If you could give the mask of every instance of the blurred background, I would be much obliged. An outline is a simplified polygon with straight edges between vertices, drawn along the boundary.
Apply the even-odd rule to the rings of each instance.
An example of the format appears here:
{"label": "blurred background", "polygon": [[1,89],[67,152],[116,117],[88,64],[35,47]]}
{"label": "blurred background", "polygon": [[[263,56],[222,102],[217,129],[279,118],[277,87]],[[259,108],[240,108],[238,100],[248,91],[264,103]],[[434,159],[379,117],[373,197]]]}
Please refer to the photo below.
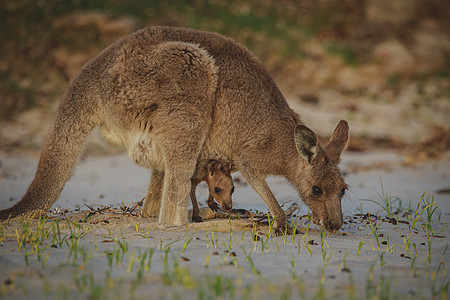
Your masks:
{"label": "blurred background", "polygon": [[[441,156],[450,149],[450,5],[449,0],[260,0],[238,1],[200,0],[151,1],[137,0],[13,0],[0,0],[0,150],[9,151],[20,149],[39,150],[53,117],[58,102],[70,79],[75,76],[82,65],[115,40],[144,27],[154,25],[179,26],[218,32],[233,38],[246,46],[257,55],[274,78],[293,109],[301,115],[305,123],[325,139],[330,136],[339,119],[346,119],[350,122],[352,137],[349,150],[392,149],[405,154],[405,164]],[[94,138],[88,142],[88,154],[108,153],[112,150]]]}

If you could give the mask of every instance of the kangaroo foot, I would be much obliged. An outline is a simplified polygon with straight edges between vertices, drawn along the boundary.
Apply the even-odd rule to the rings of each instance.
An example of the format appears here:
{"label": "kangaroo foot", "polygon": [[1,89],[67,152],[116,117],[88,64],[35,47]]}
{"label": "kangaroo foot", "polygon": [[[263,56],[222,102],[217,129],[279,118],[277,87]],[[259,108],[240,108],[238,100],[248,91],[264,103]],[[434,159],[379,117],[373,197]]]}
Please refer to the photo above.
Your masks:
{"label": "kangaroo foot", "polygon": [[194,214],[192,217],[192,222],[198,223],[203,222],[203,219],[198,215],[195,216]]}

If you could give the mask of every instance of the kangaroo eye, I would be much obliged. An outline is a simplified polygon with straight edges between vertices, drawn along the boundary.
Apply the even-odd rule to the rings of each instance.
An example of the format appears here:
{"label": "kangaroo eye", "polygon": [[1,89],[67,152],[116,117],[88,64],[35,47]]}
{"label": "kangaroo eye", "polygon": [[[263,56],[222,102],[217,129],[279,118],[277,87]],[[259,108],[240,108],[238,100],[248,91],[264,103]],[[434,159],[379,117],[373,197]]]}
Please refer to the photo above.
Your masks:
{"label": "kangaroo eye", "polygon": [[323,191],[318,187],[317,186],[313,186],[312,190],[313,194],[313,195],[318,196],[322,195]]}
{"label": "kangaroo eye", "polygon": [[220,193],[221,191],[221,189],[217,187],[216,186],[215,191],[216,193]]}
{"label": "kangaroo eye", "polygon": [[234,186],[231,191],[231,193],[234,193]]}
{"label": "kangaroo eye", "polygon": [[344,196],[346,189],[345,188],[341,190],[341,197]]}

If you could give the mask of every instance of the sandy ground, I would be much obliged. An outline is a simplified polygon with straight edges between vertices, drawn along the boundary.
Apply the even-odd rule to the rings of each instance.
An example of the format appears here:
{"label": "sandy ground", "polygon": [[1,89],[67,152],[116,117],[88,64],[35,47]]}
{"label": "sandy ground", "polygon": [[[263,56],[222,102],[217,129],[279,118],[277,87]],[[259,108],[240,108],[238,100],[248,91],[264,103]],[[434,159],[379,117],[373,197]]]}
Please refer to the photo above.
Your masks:
{"label": "sandy ground", "polygon": [[[298,225],[301,233],[291,236],[271,236],[268,226],[251,219],[211,219],[199,224],[190,224],[182,228],[177,227],[165,228],[158,225],[155,220],[109,212],[97,213],[86,219],[89,210],[84,203],[96,208],[103,206],[119,207],[143,199],[151,172],[132,164],[125,154],[112,156],[88,157],[80,163],[74,176],[67,184],[60,198],[53,206],[72,211],[65,215],[56,215],[46,223],[47,237],[37,245],[30,240],[22,244],[27,221],[13,220],[2,225],[0,255],[0,294],[4,299],[57,298],[178,299],[295,299],[299,296],[321,299],[335,298],[344,299],[372,298],[376,299],[407,298],[446,299],[449,285],[448,266],[450,257],[447,253],[450,215],[450,156],[404,168],[399,155],[392,152],[373,152],[369,153],[344,153],[341,164],[350,188],[343,202],[345,225],[337,235],[321,233],[320,228],[306,221],[307,208],[299,199],[292,187],[282,178],[269,178],[268,182],[278,200],[287,208],[294,203],[298,203],[297,218],[291,218],[291,222]],[[38,157],[34,154],[0,152],[0,209],[8,207],[20,199],[34,175]],[[233,207],[267,212],[265,204],[237,173],[232,175],[236,182]],[[402,210],[391,219],[386,218],[387,212],[378,205],[361,199],[369,199],[382,203],[383,192],[392,198],[392,211]],[[427,194],[419,205],[418,214],[425,207],[424,202],[434,196],[432,208],[436,208],[428,223],[426,209],[412,227],[420,197],[426,190]],[[204,184],[198,186],[197,195],[204,207],[208,192]],[[38,232],[35,220],[29,231]],[[56,233],[55,221],[60,224],[60,234]],[[81,207],[81,213],[72,210]],[[413,211],[406,215],[408,207]]]}

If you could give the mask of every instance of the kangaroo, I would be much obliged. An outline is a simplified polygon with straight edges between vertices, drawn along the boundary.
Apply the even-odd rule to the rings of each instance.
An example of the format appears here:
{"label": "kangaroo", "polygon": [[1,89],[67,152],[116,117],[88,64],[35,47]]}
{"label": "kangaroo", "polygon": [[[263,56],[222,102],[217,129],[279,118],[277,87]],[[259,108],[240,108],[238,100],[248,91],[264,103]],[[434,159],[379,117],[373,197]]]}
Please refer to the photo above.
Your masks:
{"label": "kangaroo", "polygon": [[202,179],[191,179],[191,189],[190,196],[193,207],[192,222],[202,222],[202,219],[199,214],[200,213],[195,193],[196,187],[201,181],[205,181],[208,185],[209,195],[207,202],[210,209],[217,212],[219,208],[214,199],[214,198],[218,201],[223,210],[228,211],[232,209],[232,195],[234,191],[234,187],[231,175],[231,164],[227,164],[223,165],[219,162],[215,160],[209,160],[207,167],[207,175],[206,173]]}
{"label": "kangaroo", "polygon": [[205,169],[209,159],[231,162],[264,201],[275,219],[274,228],[280,230],[288,227],[285,214],[264,179],[269,175],[285,176],[295,188],[301,198],[311,209],[315,221],[331,232],[336,232],[342,225],[341,199],[347,188],[338,166],[340,155],[349,140],[349,129],[347,121],[340,121],[326,146],[320,144],[315,133],[303,124],[300,118],[289,106],[274,81],[256,57],[245,47],[231,39],[215,33],[183,28],[163,27],[149,27],[118,40],[84,65],[70,83],[60,102],[53,124],[45,141],[35,176],[23,198],[12,207],[0,212],[1,220],[31,212],[45,213],[58,198],[66,182],[70,177],[88,134],[95,126],[100,126],[103,138],[112,145],[124,145],[131,160],[137,164],[152,170],[149,188],[151,195],[144,204],[144,216],[157,217],[160,224],[181,226],[187,223],[188,199],[193,178],[202,178],[197,173]]}

